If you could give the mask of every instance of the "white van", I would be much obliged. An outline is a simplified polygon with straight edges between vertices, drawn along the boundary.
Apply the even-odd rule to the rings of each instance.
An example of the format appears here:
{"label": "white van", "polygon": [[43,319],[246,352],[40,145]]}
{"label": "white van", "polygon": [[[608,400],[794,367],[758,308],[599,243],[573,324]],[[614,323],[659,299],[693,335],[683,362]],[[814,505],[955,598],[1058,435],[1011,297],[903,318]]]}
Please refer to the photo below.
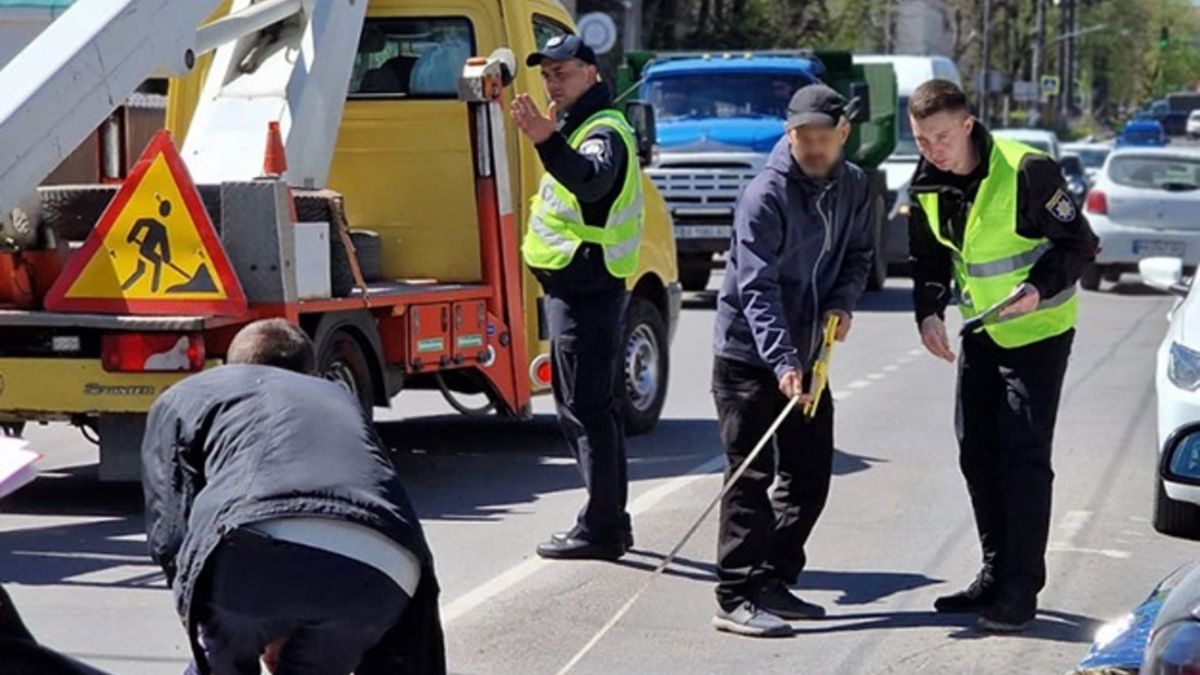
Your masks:
{"label": "white van", "polygon": [[932,79],[946,79],[961,86],[962,82],[957,66],[947,57],[937,56],[882,55],[855,55],[855,64],[891,64],[896,74],[898,102],[897,129],[897,145],[890,158],[880,166],[887,176],[887,201],[889,212],[886,249],[889,265],[906,264],[908,257],[907,232],[908,197],[907,188],[917,163],[919,156],[907,113],[909,97],[922,83]]}

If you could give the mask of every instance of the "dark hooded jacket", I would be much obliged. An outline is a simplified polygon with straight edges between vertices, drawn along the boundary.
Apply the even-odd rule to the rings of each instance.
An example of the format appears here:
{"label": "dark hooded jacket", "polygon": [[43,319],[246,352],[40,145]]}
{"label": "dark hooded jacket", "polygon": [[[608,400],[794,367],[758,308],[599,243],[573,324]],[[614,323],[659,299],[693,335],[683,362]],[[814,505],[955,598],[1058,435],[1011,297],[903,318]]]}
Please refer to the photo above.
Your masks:
{"label": "dark hooded jacket", "polygon": [[423,562],[420,584],[399,622],[363,660],[357,675],[407,674],[440,675],[445,673],[444,645],[437,604],[438,589],[432,558],[416,515],[383,444],[355,398],[335,383],[268,366],[228,365],[201,373],[173,386],[156,401],[150,411],[142,449],[147,534],[152,558],[163,567],[202,672],[208,672],[197,644],[192,599],[201,582],[207,560],[225,535],[240,527],[278,517],[299,516],[336,518],[372,528],[414,553]]}
{"label": "dark hooded jacket", "polygon": [[808,371],[819,347],[822,316],[832,309],[851,313],[864,289],[872,260],[873,241],[870,223],[870,182],[864,170],[843,160],[827,180],[815,180],[804,174],[792,155],[786,136],[773,149],[765,170],[749,184],[738,202],[724,284],[719,294],[714,345],[715,355],[771,369],[778,377],[791,368]]}

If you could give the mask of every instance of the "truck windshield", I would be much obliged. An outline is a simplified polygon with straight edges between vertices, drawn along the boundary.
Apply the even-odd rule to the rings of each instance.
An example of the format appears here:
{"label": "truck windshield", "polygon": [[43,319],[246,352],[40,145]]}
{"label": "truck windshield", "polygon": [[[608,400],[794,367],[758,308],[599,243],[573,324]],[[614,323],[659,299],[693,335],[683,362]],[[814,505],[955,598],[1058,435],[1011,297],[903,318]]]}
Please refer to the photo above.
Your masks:
{"label": "truck windshield", "polygon": [[785,118],[788,102],[798,87],[810,83],[806,77],[793,75],[746,73],[716,74],[698,73],[693,74],[652,77],[643,85],[642,96],[655,107],[656,118],[661,121],[695,118]]}

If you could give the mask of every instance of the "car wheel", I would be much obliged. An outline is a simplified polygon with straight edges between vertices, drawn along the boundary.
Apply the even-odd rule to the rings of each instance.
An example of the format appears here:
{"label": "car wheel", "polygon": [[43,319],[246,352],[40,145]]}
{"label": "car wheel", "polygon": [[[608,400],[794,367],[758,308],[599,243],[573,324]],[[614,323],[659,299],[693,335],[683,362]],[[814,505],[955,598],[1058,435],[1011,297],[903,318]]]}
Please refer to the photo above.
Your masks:
{"label": "car wheel", "polygon": [[646,434],[655,427],[660,417],[666,396],[669,372],[669,346],[666,320],[656,306],[646,298],[635,296],[630,299],[626,314],[624,333],[624,351],[618,374],[617,390],[621,395],[621,410],[626,432],[630,435]]}
{"label": "car wheel", "polygon": [[875,291],[880,290],[885,286],[888,274],[888,267],[885,249],[886,245],[885,225],[885,201],[883,196],[877,194],[874,199],[872,207],[873,221],[873,235],[874,247],[871,266],[867,281],[867,290]]}
{"label": "car wheel", "polygon": [[375,400],[373,383],[366,355],[361,345],[350,332],[344,329],[339,329],[330,333],[317,348],[317,366],[320,376],[341,386],[359,401],[360,405],[370,418]]}
{"label": "car wheel", "polygon": [[17,438],[21,437],[26,426],[24,422],[2,422],[0,425],[0,436],[4,436]]}
{"label": "car wheel", "polygon": [[1200,507],[1190,503],[1173,500],[1167,494],[1162,480],[1156,478],[1157,488],[1154,504],[1153,525],[1155,530],[1166,535],[1191,539],[1200,539]]}
{"label": "car wheel", "polygon": [[711,278],[712,268],[711,254],[689,254],[679,257],[679,272],[680,282],[684,290],[692,292],[705,291]]}
{"label": "car wheel", "polygon": [[1093,264],[1089,264],[1084,270],[1080,278],[1080,284],[1083,289],[1091,291],[1095,291],[1099,290],[1104,271],[1099,265]]}

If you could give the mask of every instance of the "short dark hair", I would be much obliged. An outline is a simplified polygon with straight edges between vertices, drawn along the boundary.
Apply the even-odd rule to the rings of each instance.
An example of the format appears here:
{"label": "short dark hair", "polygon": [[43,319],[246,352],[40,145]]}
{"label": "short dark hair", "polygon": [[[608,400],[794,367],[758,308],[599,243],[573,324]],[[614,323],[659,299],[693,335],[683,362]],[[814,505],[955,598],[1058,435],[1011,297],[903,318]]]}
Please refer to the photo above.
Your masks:
{"label": "short dark hair", "polygon": [[951,81],[942,79],[934,79],[921,84],[910,97],[908,107],[908,113],[914,118],[920,120],[945,111],[955,112],[960,111],[969,113],[970,108],[966,95],[960,87]]}
{"label": "short dark hair", "polygon": [[231,342],[226,359],[226,363],[273,366],[305,374],[313,374],[316,369],[315,349],[311,340],[301,329],[282,319],[268,319],[253,322],[241,329]]}

